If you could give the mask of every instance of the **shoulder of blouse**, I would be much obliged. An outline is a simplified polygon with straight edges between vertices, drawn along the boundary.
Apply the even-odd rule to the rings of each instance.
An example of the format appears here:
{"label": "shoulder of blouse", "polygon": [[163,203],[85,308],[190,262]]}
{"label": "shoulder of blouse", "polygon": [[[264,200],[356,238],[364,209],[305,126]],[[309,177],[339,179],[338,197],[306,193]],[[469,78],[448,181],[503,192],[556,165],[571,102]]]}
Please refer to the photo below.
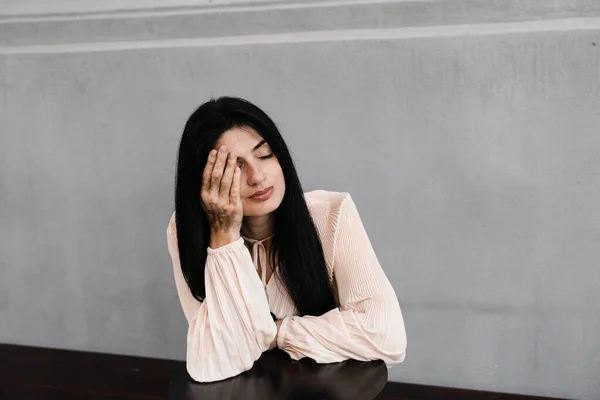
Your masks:
{"label": "shoulder of blouse", "polygon": [[[328,225],[336,232],[339,225],[342,205],[347,199],[351,197],[349,192],[339,192],[320,189],[304,193],[306,202],[313,217],[318,225]],[[321,219],[325,219],[325,221],[321,221]]]}
{"label": "shoulder of blouse", "polygon": [[167,229],[168,232],[170,230],[174,232],[175,226],[175,212],[174,210],[172,214],[170,217]]}
{"label": "shoulder of blouse", "polygon": [[316,189],[305,193],[304,194],[305,199],[307,200],[307,204],[312,205],[318,205],[323,203],[327,203],[331,204],[338,203],[350,194],[347,192],[340,192],[320,189]]}
{"label": "shoulder of blouse", "polygon": [[174,241],[174,243],[177,243],[176,227],[175,220],[175,212],[173,212],[171,216],[166,230],[167,238],[170,240]]}
{"label": "shoulder of blouse", "polygon": [[323,247],[325,258],[330,279],[332,279],[334,274],[333,264],[336,253],[336,245],[342,222],[342,209],[346,203],[351,197],[349,192],[339,192],[323,190],[316,190],[305,193],[305,198],[312,217],[318,231]]}

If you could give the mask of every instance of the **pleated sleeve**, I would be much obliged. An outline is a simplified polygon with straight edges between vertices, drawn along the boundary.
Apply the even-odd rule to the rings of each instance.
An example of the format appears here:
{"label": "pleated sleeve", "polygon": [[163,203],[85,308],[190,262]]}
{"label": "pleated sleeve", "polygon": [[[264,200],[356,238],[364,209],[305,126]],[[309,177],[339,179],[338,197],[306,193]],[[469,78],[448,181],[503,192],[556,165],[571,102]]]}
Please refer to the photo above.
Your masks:
{"label": "pleated sleeve", "polygon": [[264,290],[248,250],[244,245],[243,238],[215,249],[208,247],[205,268],[205,276],[206,298],[201,302],[194,298],[184,278],[181,268],[177,243],[176,229],[173,216],[167,229],[168,249],[171,257],[176,287],[182,309],[188,322],[186,364],[189,375],[198,382],[209,382],[221,380],[237,375],[251,368],[254,363],[269,347],[275,338],[277,329],[272,317]]}
{"label": "pleated sleeve", "polygon": [[320,363],[329,363],[352,359],[364,361],[381,359],[389,367],[404,360],[407,342],[403,318],[397,297],[377,258],[361,220],[357,209],[349,193],[345,194],[338,211],[334,244],[333,272],[338,291],[340,306],[320,316],[291,316],[283,319],[278,334],[277,345],[294,359],[309,357]]}

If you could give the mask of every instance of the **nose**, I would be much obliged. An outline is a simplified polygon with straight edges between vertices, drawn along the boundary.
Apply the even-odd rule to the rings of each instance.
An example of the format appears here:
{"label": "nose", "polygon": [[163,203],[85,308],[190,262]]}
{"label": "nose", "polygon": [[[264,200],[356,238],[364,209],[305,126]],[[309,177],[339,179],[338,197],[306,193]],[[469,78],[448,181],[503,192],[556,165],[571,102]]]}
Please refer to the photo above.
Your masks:
{"label": "nose", "polygon": [[247,181],[249,186],[256,186],[263,182],[265,178],[265,176],[261,169],[254,165],[248,164],[247,165]]}

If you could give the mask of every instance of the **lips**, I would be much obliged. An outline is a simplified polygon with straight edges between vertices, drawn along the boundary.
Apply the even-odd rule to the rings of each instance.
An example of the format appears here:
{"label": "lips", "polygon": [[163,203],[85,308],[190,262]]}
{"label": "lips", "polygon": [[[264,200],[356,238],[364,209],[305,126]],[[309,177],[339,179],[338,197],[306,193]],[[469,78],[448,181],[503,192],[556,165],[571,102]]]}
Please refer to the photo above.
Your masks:
{"label": "lips", "polygon": [[254,197],[259,196],[263,194],[264,194],[270,190],[271,190],[272,186],[267,188],[262,191],[255,192],[254,194],[249,197]]}

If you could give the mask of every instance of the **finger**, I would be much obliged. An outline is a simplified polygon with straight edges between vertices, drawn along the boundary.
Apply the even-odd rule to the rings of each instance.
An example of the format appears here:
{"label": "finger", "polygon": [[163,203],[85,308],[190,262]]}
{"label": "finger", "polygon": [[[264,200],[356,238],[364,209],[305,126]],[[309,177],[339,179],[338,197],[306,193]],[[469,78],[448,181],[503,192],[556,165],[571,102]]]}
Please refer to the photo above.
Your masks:
{"label": "finger", "polygon": [[219,194],[219,190],[225,164],[227,151],[225,146],[221,146],[218,152],[211,174],[211,183],[210,192],[213,199],[217,201]]}
{"label": "finger", "polygon": [[225,170],[223,176],[221,180],[221,184],[219,192],[219,197],[229,202],[230,188],[231,188],[232,180],[236,166],[237,158],[233,152],[230,152],[227,158]]}
{"label": "finger", "polygon": [[202,182],[202,190],[207,193],[210,191],[211,179],[211,175],[216,156],[216,150],[211,150],[208,157],[207,162],[203,171]]}
{"label": "finger", "polygon": [[236,167],[234,172],[232,186],[231,184],[230,197],[230,203],[235,204],[237,205],[240,200],[240,189],[241,171],[239,167]]}

